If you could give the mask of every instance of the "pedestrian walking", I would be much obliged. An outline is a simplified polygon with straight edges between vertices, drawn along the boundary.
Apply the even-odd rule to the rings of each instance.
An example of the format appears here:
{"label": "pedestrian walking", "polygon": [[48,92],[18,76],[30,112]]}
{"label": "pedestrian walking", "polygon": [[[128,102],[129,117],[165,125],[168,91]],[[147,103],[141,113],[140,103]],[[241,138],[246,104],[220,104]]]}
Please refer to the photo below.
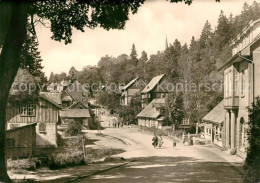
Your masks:
{"label": "pedestrian walking", "polygon": [[110,120],[109,122],[109,129],[110,127]]}
{"label": "pedestrian walking", "polygon": [[177,140],[173,139],[173,149],[177,148],[176,147],[176,141]]}
{"label": "pedestrian walking", "polygon": [[117,126],[118,124],[118,129],[120,127],[120,123],[118,121]]}
{"label": "pedestrian walking", "polygon": [[158,144],[159,148],[161,148],[163,143],[164,143],[161,135],[158,140]]}
{"label": "pedestrian walking", "polygon": [[155,148],[158,144],[158,138],[156,134],[154,134],[154,137],[152,139],[152,144],[154,147]]}

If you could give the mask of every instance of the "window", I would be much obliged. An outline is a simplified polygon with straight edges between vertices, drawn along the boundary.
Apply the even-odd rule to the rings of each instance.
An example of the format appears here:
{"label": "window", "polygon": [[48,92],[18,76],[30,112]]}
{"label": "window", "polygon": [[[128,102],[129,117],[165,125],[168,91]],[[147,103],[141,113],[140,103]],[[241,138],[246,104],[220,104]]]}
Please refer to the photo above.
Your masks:
{"label": "window", "polygon": [[216,126],[215,135],[216,133],[216,139],[221,140],[222,136],[221,130],[222,132],[222,126],[220,125],[218,126]]}
{"label": "window", "polygon": [[20,106],[20,115],[23,116],[35,116],[36,114],[36,105],[32,104],[28,104],[30,105],[26,105]]}
{"label": "window", "polygon": [[182,124],[185,125],[189,125],[189,118],[185,118],[185,120],[184,118]]}
{"label": "window", "polygon": [[226,71],[225,76],[225,97],[227,98],[231,96],[232,96],[232,82],[233,84],[231,76],[231,70],[227,70],[229,71]]}
{"label": "window", "polygon": [[245,74],[244,69],[241,74],[241,95],[243,96],[245,93]]}
{"label": "window", "polygon": [[245,138],[245,133],[244,122],[244,118],[242,118],[240,119],[240,123],[239,138],[239,147],[243,147],[244,146]]}
{"label": "window", "polygon": [[39,132],[44,132],[45,134],[46,130],[46,124],[44,123],[40,123],[39,126]]}
{"label": "window", "polygon": [[27,114],[27,107],[25,106],[21,106],[20,109],[20,115],[22,116],[26,116]]}
{"label": "window", "polygon": [[223,139],[222,138],[222,126],[220,126],[219,129],[219,140]]}
{"label": "window", "polygon": [[239,96],[239,73],[235,68],[235,96]]}
{"label": "window", "polygon": [[231,97],[232,95],[232,82],[233,84],[231,74],[231,69],[228,73],[228,97]]}

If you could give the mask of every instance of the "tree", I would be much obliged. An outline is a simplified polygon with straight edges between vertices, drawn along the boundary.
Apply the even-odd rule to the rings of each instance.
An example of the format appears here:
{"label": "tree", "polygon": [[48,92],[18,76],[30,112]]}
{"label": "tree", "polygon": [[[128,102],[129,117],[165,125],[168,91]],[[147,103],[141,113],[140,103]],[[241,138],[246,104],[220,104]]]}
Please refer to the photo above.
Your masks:
{"label": "tree", "polygon": [[142,109],[141,104],[141,97],[140,95],[136,95],[131,98],[131,100],[129,106],[120,106],[118,109],[118,111],[119,117],[123,119],[123,120],[127,125],[132,124],[137,124],[137,117],[136,117],[138,113],[140,113]]}
{"label": "tree", "polygon": [[139,60],[145,63],[146,61],[147,63],[148,58],[147,53],[144,51],[142,51],[141,56]]}
{"label": "tree", "polygon": [[[40,76],[42,73],[42,71],[41,71],[43,67],[41,64],[42,60],[40,54],[40,53],[38,50],[38,46],[39,44],[37,40],[36,41],[36,36],[29,33],[27,33],[27,35],[21,51],[21,59],[20,57],[21,62],[20,66],[21,68],[29,70],[30,73],[34,76]],[[30,27],[26,29],[30,29],[31,26],[28,26]]]}
{"label": "tree", "polygon": [[[52,34],[52,39],[58,41],[63,41],[67,44],[72,42],[71,37],[73,28],[84,32],[84,27],[93,28],[100,27],[107,30],[112,29],[123,29],[127,20],[128,20],[129,12],[136,13],[139,7],[143,4],[144,0],[123,0],[119,2],[116,0],[106,1],[108,0],[93,1],[95,0],[85,1],[76,0],[74,1],[61,1],[57,2],[48,0],[49,1],[37,1],[32,3],[28,3],[25,1],[0,1],[0,46],[1,50],[0,61],[0,130],[0,182],[12,182],[6,172],[5,161],[5,130],[6,125],[5,121],[7,100],[11,86],[22,60],[20,59],[22,47],[26,38],[27,30],[27,24],[28,18],[32,25],[32,33],[36,36],[34,21],[44,24],[44,20],[49,20]],[[190,4],[193,0],[172,0],[169,2],[183,2]]]}
{"label": "tree", "polygon": [[[118,1],[110,1],[109,4],[105,1],[82,1],[82,4],[78,1],[60,1],[59,3],[52,1],[37,1],[33,3],[27,3],[24,1],[1,1],[0,8],[0,46],[1,50],[0,61],[0,130],[0,182],[12,182],[6,172],[5,161],[5,133],[6,125],[5,121],[6,117],[6,110],[7,100],[11,86],[21,62],[20,58],[22,47],[26,38],[27,26],[27,21],[29,16],[31,22],[41,22],[45,19],[49,20],[51,24],[52,38],[57,41],[64,41],[66,44],[71,43],[72,27],[84,32],[84,27],[94,28],[98,26],[107,30],[112,29],[124,29],[125,23],[128,19],[129,11],[135,14],[143,2],[143,0],[121,1],[119,4]],[[32,23],[33,30],[35,30],[34,25]]]}
{"label": "tree", "polygon": [[247,155],[244,166],[243,167],[244,173],[243,177],[245,182],[252,183],[259,182],[260,180],[260,129],[260,97],[257,97],[254,104],[249,108],[249,123],[248,121],[249,127],[248,136],[249,146],[247,150]]}
{"label": "tree", "polygon": [[87,66],[83,68],[83,70],[78,72],[77,75],[77,80],[81,83],[88,87],[89,91],[92,97],[93,91],[100,89],[99,88],[99,84],[104,82],[100,71],[96,66]]}
{"label": "tree", "polygon": [[135,47],[135,43],[134,45],[133,43],[130,55],[130,59],[134,59],[132,60],[137,59],[137,52]]}
{"label": "tree", "polygon": [[184,109],[184,105],[182,97],[183,97],[182,93],[176,93],[174,92],[172,93],[166,97],[166,102],[165,106],[163,110],[164,118],[165,116],[167,123],[168,121],[168,125],[172,125],[175,127],[173,128],[178,128],[178,127],[182,122],[185,116]]}
{"label": "tree", "polygon": [[130,55],[130,62],[135,66],[136,66],[138,62],[137,55],[138,57],[137,53],[136,48],[134,43],[132,46],[132,47]]}
{"label": "tree", "polygon": [[207,21],[209,20],[207,20],[203,28],[200,38],[200,46],[203,48],[205,48],[209,41],[212,37],[212,29],[210,23]]}
{"label": "tree", "polygon": [[55,73],[51,72],[48,82],[49,82],[49,84],[53,82],[54,82],[54,74]]}
{"label": "tree", "polygon": [[68,127],[65,131],[65,134],[69,136],[77,136],[83,133],[82,132],[83,125],[82,125],[77,121],[71,121],[70,123],[69,121]]}
{"label": "tree", "polygon": [[76,75],[78,71],[76,70],[74,66],[72,66],[69,71],[69,75],[70,79],[75,79]]}

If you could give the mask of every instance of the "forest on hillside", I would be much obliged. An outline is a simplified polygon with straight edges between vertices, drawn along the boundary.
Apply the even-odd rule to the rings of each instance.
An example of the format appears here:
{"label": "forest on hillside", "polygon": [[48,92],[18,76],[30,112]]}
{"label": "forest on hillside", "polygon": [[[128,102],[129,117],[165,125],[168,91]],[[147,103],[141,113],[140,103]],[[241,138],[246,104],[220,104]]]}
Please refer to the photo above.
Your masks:
{"label": "forest on hillside", "polygon": [[124,53],[115,58],[107,55],[101,58],[96,66],[86,66],[81,71],[77,71],[73,66],[68,74],[64,73],[58,74],[50,73],[49,83],[54,82],[58,82],[64,79],[71,79],[73,74],[76,79],[82,83],[87,83],[90,85],[94,83],[114,83],[118,84],[123,83],[127,84],[129,81],[138,76],[147,83],[155,76],[161,74],[166,74],[169,79],[175,84],[180,83],[187,85],[194,84],[197,86],[202,85],[199,89],[184,91],[183,96],[185,111],[192,119],[199,120],[209,111],[223,99],[223,89],[220,87],[214,90],[207,90],[206,83],[211,87],[214,83],[221,84],[224,74],[216,69],[231,57],[231,50],[229,45],[233,38],[242,31],[244,27],[248,26],[249,22],[260,18],[260,3],[255,2],[251,5],[244,3],[241,13],[239,16],[227,15],[222,11],[220,13],[217,26],[213,29],[210,22],[206,21],[204,26],[198,39],[192,37],[189,45],[182,43],[177,39],[173,41],[169,41],[170,43],[165,49],[152,54],[149,59],[146,52],[142,50],[141,55],[137,55],[137,49],[133,43],[129,56]]}

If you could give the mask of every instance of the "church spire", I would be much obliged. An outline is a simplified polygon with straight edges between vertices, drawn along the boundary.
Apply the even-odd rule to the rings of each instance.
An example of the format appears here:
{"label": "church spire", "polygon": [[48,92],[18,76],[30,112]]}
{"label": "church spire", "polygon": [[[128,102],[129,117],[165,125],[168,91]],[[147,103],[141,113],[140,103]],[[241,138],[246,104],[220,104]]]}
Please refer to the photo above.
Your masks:
{"label": "church spire", "polygon": [[166,51],[168,48],[167,34],[166,36],[165,49]]}

